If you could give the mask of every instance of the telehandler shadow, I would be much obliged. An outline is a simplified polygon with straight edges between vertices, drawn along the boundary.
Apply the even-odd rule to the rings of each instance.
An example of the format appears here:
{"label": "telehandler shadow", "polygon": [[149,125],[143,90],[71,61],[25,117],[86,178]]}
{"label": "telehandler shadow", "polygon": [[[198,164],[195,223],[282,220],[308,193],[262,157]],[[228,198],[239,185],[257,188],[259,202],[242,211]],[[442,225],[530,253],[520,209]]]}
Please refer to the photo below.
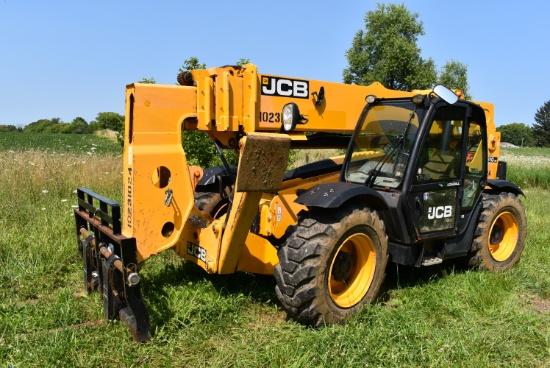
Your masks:
{"label": "telehandler shadow", "polygon": [[275,283],[274,277],[242,273],[238,273],[227,275],[215,275],[209,274],[197,266],[191,263],[183,263],[176,265],[169,265],[158,271],[144,277],[142,285],[142,292],[149,311],[152,326],[161,327],[173,318],[176,312],[170,304],[168,289],[173,286],[196,287],[198,283],[206,281],[222,296],[246,295],[255,303],[279,304],[274,291]]}
{"label": "telehandler shadow", "polygon": [[[279,309],[283,309],[274,292],[275,282],[274,277],[268,276],[240,273],[225,275],[213,275],[207,273],[192,263],[183,263],[176,265],[167,265],[157,272],[153,273],[144,279],[142,284],[145,301],[149,310],[152,325],[158,328],[164,325],[175,317],[176,312],[170,304],[168,288],[172,286],[196,287],[197,283],[207,281],[223,296],[247,295],[254,303],[278,305]],[[386,277],[381,289],[379,297],[374,303],[384,303],[388,301],[392,290],[412,287],[425,284],[455,274],[466,272],[469,268],[461,262],[444,262],[443,264],[420,268],[401,266],[389,263],[386,270]]]}
{"label": "telehandler shadow", "polygon": [[425,267],[404,266],[389,262],[386,269],[386,276],[381,288],[377,302],[385,302],[389,301],[391,290],[404,289],[426,284],[433,281],[439,280],[451,275],[461,274],[471,269],[463,260],[449,260],[437,265]]}

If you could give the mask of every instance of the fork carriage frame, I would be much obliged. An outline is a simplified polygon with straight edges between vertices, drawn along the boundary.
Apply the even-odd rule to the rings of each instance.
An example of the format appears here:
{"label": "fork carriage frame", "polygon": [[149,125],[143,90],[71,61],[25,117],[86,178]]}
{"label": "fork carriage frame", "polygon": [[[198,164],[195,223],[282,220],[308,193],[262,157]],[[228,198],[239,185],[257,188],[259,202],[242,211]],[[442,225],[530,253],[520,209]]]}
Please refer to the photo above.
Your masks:
{"label": "fork carriage frame", "polygon": [[83,272],[84,288],[88,294],[99,290],[103,301],[104,317],[108,320],[120,319],[127,324],[135,340],[144,342],[150,338],[149,316],[142,298],[139,282],[135,239],[126,237],[120,233],[120,207],[118,203],[85,188],[78,188],[77,192],[78,200],[78,208],[74,210],[77,237],[78,251],[83,260]]}

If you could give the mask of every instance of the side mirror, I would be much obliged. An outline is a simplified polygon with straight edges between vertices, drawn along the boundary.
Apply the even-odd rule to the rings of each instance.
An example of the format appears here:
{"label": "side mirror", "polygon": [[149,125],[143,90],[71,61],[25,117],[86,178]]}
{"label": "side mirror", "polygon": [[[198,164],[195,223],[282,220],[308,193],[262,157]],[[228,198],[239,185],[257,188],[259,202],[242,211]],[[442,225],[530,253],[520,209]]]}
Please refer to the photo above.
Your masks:
{"label": "side mirror", "polygon": [[436,85],[433,90],[433,94],[434,93],[448,103],[452,105],[458,101],[458,97],[453,91],[442,85]]}

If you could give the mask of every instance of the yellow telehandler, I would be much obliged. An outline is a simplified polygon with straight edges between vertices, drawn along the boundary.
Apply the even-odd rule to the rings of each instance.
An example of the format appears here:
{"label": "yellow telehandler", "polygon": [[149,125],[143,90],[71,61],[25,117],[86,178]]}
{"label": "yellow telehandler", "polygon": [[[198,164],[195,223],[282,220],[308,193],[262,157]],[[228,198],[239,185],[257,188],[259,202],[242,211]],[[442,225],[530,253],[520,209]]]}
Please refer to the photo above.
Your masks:
{"label": "yellow telehandler", "polygon": [[[526,216],[519,198],[523,193],[518,186],[506,180],[506,163],[500,160],[500,135],[495,130],[492,104],[468,102],[442,85],[426,91],[400,91],[387,89],[378,83],[362,86],[261,74],[253,64],[182,72],[178,77],[179,85],[130,84],[126,90],[123,192],[122,205],[82,187],[77,190],[78,206],[75,213],[78,248],[83,260],[85,290],[101,290],[106,318],[126,321],[135,339],[143,342],[151,337],[148,314],[140,290],[139,266],[151,256],[170,249],[209,273],[228,274],[241,271],[275,276],[275,293],[290,317],[308,325],[319,326],[343,321],[378,296],[388,260],[402,265],[429,266],[454,258],[464,258],[473,266],[495,271],[506,270],[518,261],[526,238]],[[217,147],[224,166],[211,168],[188,166],[181,134],[190,130],[206,132]],[[290,149],[340,148],[344,154],[285,171]],[[238,166],[229,165],[223,155],[223,147],[238,151]]]}

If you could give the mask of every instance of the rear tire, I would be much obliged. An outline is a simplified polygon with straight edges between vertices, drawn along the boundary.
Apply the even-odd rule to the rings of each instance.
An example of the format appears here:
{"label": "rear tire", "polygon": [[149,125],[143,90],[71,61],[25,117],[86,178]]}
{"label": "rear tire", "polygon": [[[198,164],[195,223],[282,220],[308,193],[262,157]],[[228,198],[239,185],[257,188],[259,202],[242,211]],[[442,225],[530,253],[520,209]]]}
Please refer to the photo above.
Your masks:
{"label": "rear tire", "polygon": [[195,206],[198,209],[202,212],[209,215],[213,217],[215,212],[216,207],[219,205],[222,199],[220,193],[208,192],[195,192],[194,196]]}
{"label": "rear tire", "polygon": [[201,211],[204,215],[208,216],[212,219],[216,219],[226,213],[228,209],[229,202],[227,198],[223,198],[219,193],[209,192],[195,192],[194,197],[195,207]]}
{"label": "rear tire", "polygon": [[525,246],[526,230],[526,220],[525,209],[517,196],[511,193],[502,193],[498,194],[483,194],[483,207],[472,245],[471,256],[469,260],[469,265],[478,268],[496,272],[507,270],[517,263]]}
{"label": "rear tire", "polygon": [[378,294],[385,275],[387,260],[387,239],[383,222],[376,212],[363,207],[349,207],[329,211],[310,211],[301,219],[278,252],[279,262],[275,269],[276,291],[277,296],[289,316],[299,322],[317,327],[342,321],[353,315],[366,304],[374,300]]}

